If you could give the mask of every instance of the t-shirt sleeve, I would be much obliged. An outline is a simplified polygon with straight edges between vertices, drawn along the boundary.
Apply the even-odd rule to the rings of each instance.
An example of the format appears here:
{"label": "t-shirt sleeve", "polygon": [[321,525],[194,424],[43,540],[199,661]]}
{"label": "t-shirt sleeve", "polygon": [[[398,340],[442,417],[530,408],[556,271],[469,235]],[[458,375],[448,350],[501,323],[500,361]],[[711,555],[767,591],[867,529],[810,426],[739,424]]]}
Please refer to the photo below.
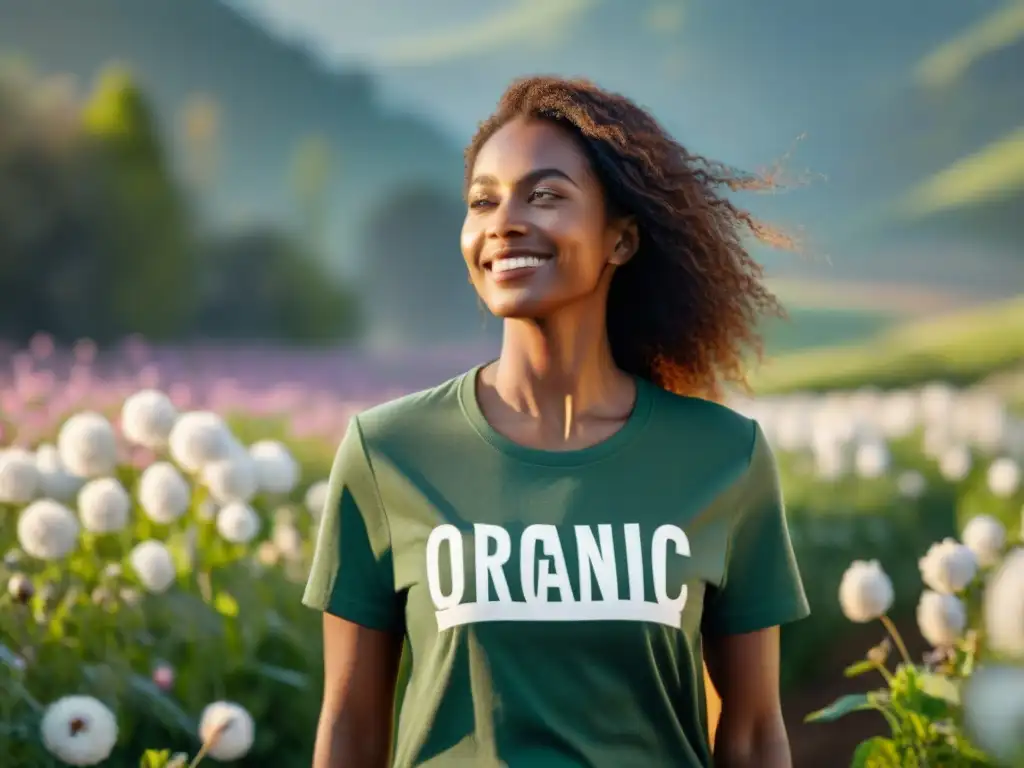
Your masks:
{"label": "t-shirt sleeve", "polygon": [[302,600],[305,605],[373,629],[397,631],[402,623],[401,605],[395,590],[389,528],[364,441],[358,418],[354,417],[336,454],[329,480],[329,491],[321,518],[311,570]]}
{"label": "t-shirt sleeve", "polygon": [[735,515],[729,539],[724,576],[721,584],[709,590],[705,599],[703,627],[710,634],[741,634],[784,624],[808,617],[810,610],[790,538],[775,458],[759,424],[753,423],[753,446],[749,465],[737,488]]}

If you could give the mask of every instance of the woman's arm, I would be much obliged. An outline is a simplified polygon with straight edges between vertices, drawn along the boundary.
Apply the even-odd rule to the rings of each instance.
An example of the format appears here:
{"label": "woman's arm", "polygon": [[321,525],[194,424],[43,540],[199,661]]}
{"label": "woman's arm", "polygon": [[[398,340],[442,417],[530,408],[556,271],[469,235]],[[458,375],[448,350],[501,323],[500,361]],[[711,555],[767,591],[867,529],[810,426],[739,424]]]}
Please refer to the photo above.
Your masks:
{"label": "woman's arm", "polygon": [[708,734],[711,744],[714,744],[715,737],[721,712],[721,700],[712,682],[706,660],[703,666],[703,673],[705,692],[706,711]]}
{"label": "woman's arm", "polygon": [[705,637],[704,648],[707,668],[721,701],[721,713],[714,739],[714,765],[718,768],[793,768],[785,724],[783,719],[779,689],[779,627],[772,627],[748,633]]}
{"label": "woman's arm", "polygon": [[315,746],[312,768],[386,768],[391,761],[393,707],[402,639],[399,635],[367,628],[324,612],[323,625],[324,647],[324,693]]}

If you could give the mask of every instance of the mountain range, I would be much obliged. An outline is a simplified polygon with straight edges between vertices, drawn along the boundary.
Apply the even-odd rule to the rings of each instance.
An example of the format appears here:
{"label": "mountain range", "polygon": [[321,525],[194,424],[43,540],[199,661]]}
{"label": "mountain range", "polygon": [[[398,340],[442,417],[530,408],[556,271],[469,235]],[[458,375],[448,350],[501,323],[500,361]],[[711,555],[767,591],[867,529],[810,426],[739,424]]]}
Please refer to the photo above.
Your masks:
{"label": "mountain range", "polygon": [[[41,73],[72,73],[86,83],[111,60],[128,63],[151,95],[170,144],[184,156],[179,114],[191,98],[201,93],[217,101],[222,115],[217,175],[206,194],[213,215],[226,220],[256,216],[295,223],[295,200],[288,182],[293,149],[309,135],[326,136],[336,159],[327,236],[338,271],[358,271],[367,252],[365,222],[380,219],[389,201],[425,184],[454,200],[462,174],[461,146],[511,78],[537,72],[587,76],[644,104],[693,150],[747,168],[766,168],[785,155],[785,169],[803,181],[784,194],[746,200],[753,209],[805,234],[812,259],[764,254],[770,272],[782,277],[851,285],[899,284],[976,298],[1010,295],[1024,287],[1024,133],[1024,92],[1018,82],[1024,67],[1024,4],[1018,0],[930,0],[927,10],[878,0],[827,5],[803,0],[511,0],[500,2],[385,0],[379,3],[258,0],[0,0],[0,51],[24,54]],[[456,274],[457,221],[452,220],[452,267]]]}

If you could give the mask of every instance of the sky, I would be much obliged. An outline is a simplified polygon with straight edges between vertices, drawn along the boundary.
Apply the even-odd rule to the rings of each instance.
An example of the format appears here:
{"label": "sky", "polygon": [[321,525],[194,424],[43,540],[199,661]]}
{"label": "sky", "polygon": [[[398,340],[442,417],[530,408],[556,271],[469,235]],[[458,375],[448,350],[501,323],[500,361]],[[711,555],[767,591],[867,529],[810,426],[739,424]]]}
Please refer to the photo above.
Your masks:
{"label": "sky", "polygon": [[[765,170],[784,158],[790,178],[813,182],[781,199],[746,203],[756,211],[802,226],[807,222],[822,239],[829,257],[854,265],[856,225],[842,227],[839,220],[858,222],[903,203],[897,196],[914,196],[919,208],[955,202],[964,178],[979,180],[978,172],[934,168],[935,177],[898,181],[905,186],[877,192],[870,187],[889,172],[869,132],[897,110],[908,91],[942,87],[965,76],[979,60],[1024,37],[1024,0],[929,0],[927,4],[881,0],[828,3],[812,0],[381,0],[375,3],[342,0],[225,0],[279,34],[312,50],[331,66],[368,68],[378,83],[385,101],[428,118],[464,143],[512,78],[537,73],[586,76],[647,106],[691,151],[751,170]],[[1002,187],[1024,185],[1024,166],[999,160]],[[942,243],[918,244],[925,251],[941,249]],[[920,125],[925,139],[937,126]],[[1020,134],[1006,133],[1013,149]]]}

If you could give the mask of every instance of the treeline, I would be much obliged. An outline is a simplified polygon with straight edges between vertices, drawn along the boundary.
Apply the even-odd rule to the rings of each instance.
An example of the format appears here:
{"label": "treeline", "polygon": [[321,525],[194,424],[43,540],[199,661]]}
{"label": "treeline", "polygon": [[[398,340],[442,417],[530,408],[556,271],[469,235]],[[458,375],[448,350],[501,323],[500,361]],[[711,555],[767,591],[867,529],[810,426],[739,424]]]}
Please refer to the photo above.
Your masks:
{"label": "treeline", "polygon": [[325,272],[311,241],[267,225],[253,225],[241,231],[207,231],[194,200],[172,170],[145,95],[127,71],[115,67],[104,74],[84,100],[63,79],[42,79],[23,66],[0,67],[0,337],[22,342],[40,330],[65,340],[89,337],[102,344],[135,333],[156,341],[204,338],[250,338],[298,341],[325,341],[352,337],[359,329],[359,314],[353,291]]}

